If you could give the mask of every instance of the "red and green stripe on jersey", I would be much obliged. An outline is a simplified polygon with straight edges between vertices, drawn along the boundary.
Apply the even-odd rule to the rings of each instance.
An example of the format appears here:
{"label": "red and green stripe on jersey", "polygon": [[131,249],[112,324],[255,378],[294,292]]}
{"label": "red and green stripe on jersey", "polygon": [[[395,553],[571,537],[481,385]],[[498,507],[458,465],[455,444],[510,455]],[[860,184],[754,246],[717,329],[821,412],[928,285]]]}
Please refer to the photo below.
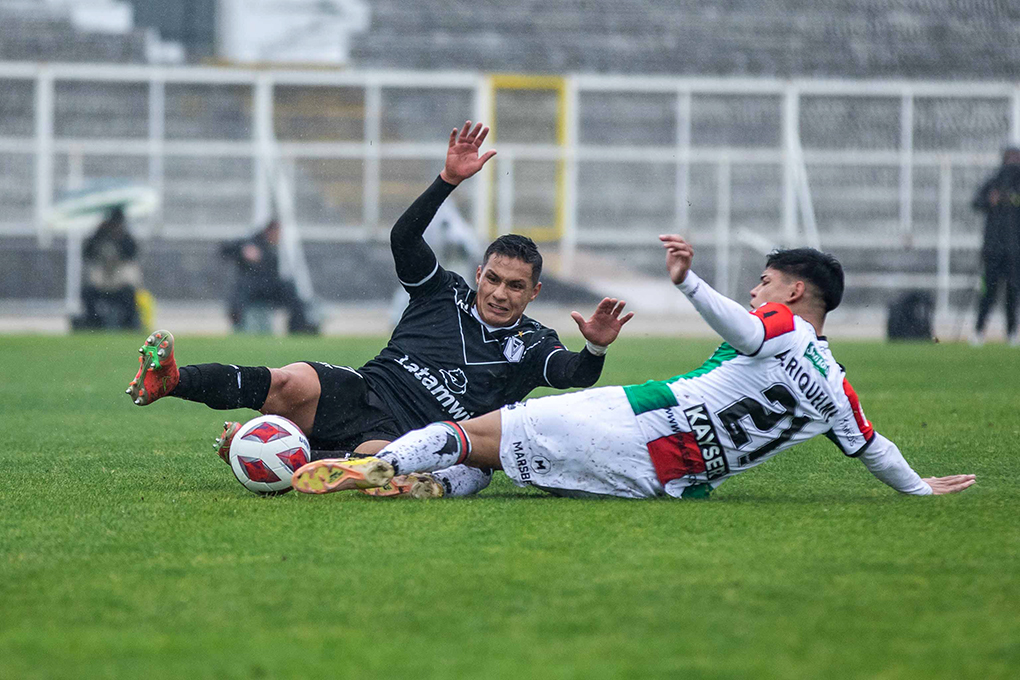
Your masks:
{"label": "red and green stripe on jersey", "polygon": [[[661,484],[690,475],[706,474],[708,466],[697,433],[675,431],[647,442],[649,454]],[[694,370],[663,381],[649,381],[643,384],[624,386],[624,392],[636,417],[647,414],[651,416],[655,411],[671,409],[680,406],[669,385],[680,380],[695,378],[707,374],[740,355],[729,343],[723,343],[703,365]],[[667,412],[667,420],[674,423],[672,427],[678,430],[681,424],[674,421],[676,414]],[[715,430],[708,421],[705,428],[711,439],[715,440]],[[721,448],[717,448],[714,458],[721,458],[716,463],[725,463],[721,456]],[[713,446],[719,447],[718,441],[712,441]],[[705,486],[705,496],[710,487]]]}
{"label": "red and green stripe on jersey", "polygon": [[[668,385],[679,380],[695,378],[706,374],[718,368],[724,363],[739,356],[739,352],[725,341],[718,347],[710,358],[700,367],[687,373],[676,376],[664,381],[649,381],[642,384],[623,387],[628,399],[636,415],[655,409],[676,406],[677,402]],[[795,330],[794,315],[788,307],[779,303],[767,303],[751,313],[762,321],[765,331],[764,340],[769,340]]]}
{"label": "red and green stripe on jersey", "polygon": [[739,356],[738,351],[727,343],[722,343],[709,358],[698,368],[687,373],[675,376],[666,380],[657,381],[653,380],[640,384],[627,386],[623,388],[631,407],[636,415],[657,409],[675,407],[678,403],[669,385],[680,380],[695,378],[706,374],[720,367],[726,362]]}

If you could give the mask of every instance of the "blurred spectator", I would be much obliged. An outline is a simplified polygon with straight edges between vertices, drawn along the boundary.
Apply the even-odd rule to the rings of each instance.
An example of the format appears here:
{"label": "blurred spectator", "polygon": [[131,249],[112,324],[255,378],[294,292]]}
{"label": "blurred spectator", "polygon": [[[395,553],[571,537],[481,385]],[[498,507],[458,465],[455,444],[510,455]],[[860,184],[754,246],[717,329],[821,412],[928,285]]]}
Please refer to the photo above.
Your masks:
{"label": "blurred spectator", "polygon": [[309,319],[305,303],[299,298],[293,281],[282,279],[279,272],[279,255],[280,225],[277,219],[272,219],[265,228],[248,239],[224,244],[221,248],[222,257],[235,261],[239,268],[236,284],[228,303],[228,312],[235,331],[252,331],[267,330],[261,322],[252,321],[249,316],[263,310],[281,307],[286,309],[289,315],[288,330],[293,333],[318,333],[320,328]]}
{"label": "blurred spectator", "polygon": [[77,329],[105,328],[136,329],[140,326],[135,293],[142,283],[141,269],[137,261],[137,243],[127,230],[123,209],[119,206],[113,208],[91,237],[84,243],[83,254],[85,273],[82,289],[83,315],[72,320],[72,328]]}
{"label": "blurred spectator", "polygon": [[983,280],[983,295],[980,301],[975,331],[972,344],[979,345],[983,343],[985,328],[989,313],[996,300],[1000,284],[1005,288],[1006,322],[1007,333],[1011,345],[1020,346],[1020,339],[1017,334],[1017,303],[1020,296],[1020,148],[1010,147],[1005,150],[1002,167],[979,190],[972,205],[975,209],[986,213],[986,221],[982,257],[984,273]]}

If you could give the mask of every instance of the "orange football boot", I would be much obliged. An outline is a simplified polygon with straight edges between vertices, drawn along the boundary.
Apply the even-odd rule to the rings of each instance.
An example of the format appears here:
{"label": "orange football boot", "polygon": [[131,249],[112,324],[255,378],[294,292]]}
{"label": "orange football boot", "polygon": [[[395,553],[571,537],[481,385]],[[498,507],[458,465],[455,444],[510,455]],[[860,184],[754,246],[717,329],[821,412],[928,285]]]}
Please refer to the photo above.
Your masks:
{"label": "orange football boot", "polygon": [[241,423],[234,421],[225,421],[223,427],[223,431],[219,437],[215,439],[215,446],[218,455],[225,463],[230,464],[229,457],[230,446],[235,435],[241,427]]}
{"label": "orange football boot", "polygon": [[322,494],[345,490],[383,486],[391,480],[394,474],[394,469],[388,462],[374,457],[353,459],[325,459],[313,461],[299,468],[292,477],[292,487],[301,493]]}
{"label": "orange football boot", "polygon": [[174,356],[174,339],[170,331],[158,330],[150,335],[140,349],[140,368],[126,391],[136,405],[145,406],[165,396],[175,389],[179,381],[179,371]]}

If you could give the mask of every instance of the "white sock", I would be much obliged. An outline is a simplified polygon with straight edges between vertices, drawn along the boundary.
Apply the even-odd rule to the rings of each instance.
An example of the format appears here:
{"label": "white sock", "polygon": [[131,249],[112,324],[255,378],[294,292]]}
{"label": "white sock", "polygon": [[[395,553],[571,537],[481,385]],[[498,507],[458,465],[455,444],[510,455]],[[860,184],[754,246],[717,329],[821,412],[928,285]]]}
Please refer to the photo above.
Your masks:
{"label": "white sock", "polygon": [[470,442],[466,434],[460,426],[452,422],[431,423],[423,428],[411,431],[387,445],[375,456],[392,464],[396,475],[404,475],[416,472],[431,472],[458,465],[463,462],[470,450]]}
{"label": "white sock", "polygon": [[465,465],[457,465],[452,467],[434,472],[433,477],[443,485],[446,497],[455,497],[471,495],[483,490],[490,484],[492,477],[492,470],[475,468]]}

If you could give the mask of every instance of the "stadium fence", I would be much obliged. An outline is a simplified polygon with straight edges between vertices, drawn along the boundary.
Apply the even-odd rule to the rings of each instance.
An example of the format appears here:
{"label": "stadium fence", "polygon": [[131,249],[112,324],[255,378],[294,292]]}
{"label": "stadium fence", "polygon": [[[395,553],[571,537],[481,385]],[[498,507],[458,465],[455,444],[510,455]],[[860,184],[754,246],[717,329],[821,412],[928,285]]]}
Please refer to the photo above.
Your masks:
{"label": "stadium fence", "polygon": [[[575,274],[578,250],[645,247],[661,231],[676,229],[711,249],[714,284],[732,294],[740,249],[763,253],[778,245],[812,245],[875,260],[891,254],[892,265],[848,277],[849,288],[929,289],[944,313],[952,295],[975,286],[974,254],[981,244],[981,222],[969,208],[973,191],[1000,160],[1003,145],[1020,143],[1020,84],[1013,82],[962,82],[493,74],[454,72],[291,70],[72,64],[0,63],[0,237],[33,236],[44,249],[55,240],[50,211],[59,196],[100,179],[143,183],[156,191],[160,207],[142,230],[170,241],[235,238],[281,210],[306,242],[384,241],[391,223],[442,163],[449,127],[468,118],[492,123],[498,157],[459,199],[461,210],[485,236],[514,230],[559,244],[559,273]],[[76,305],[76,264],[68,257],[67,299]],[[898,266],[906,252],[927,253],[916,266]]]}

